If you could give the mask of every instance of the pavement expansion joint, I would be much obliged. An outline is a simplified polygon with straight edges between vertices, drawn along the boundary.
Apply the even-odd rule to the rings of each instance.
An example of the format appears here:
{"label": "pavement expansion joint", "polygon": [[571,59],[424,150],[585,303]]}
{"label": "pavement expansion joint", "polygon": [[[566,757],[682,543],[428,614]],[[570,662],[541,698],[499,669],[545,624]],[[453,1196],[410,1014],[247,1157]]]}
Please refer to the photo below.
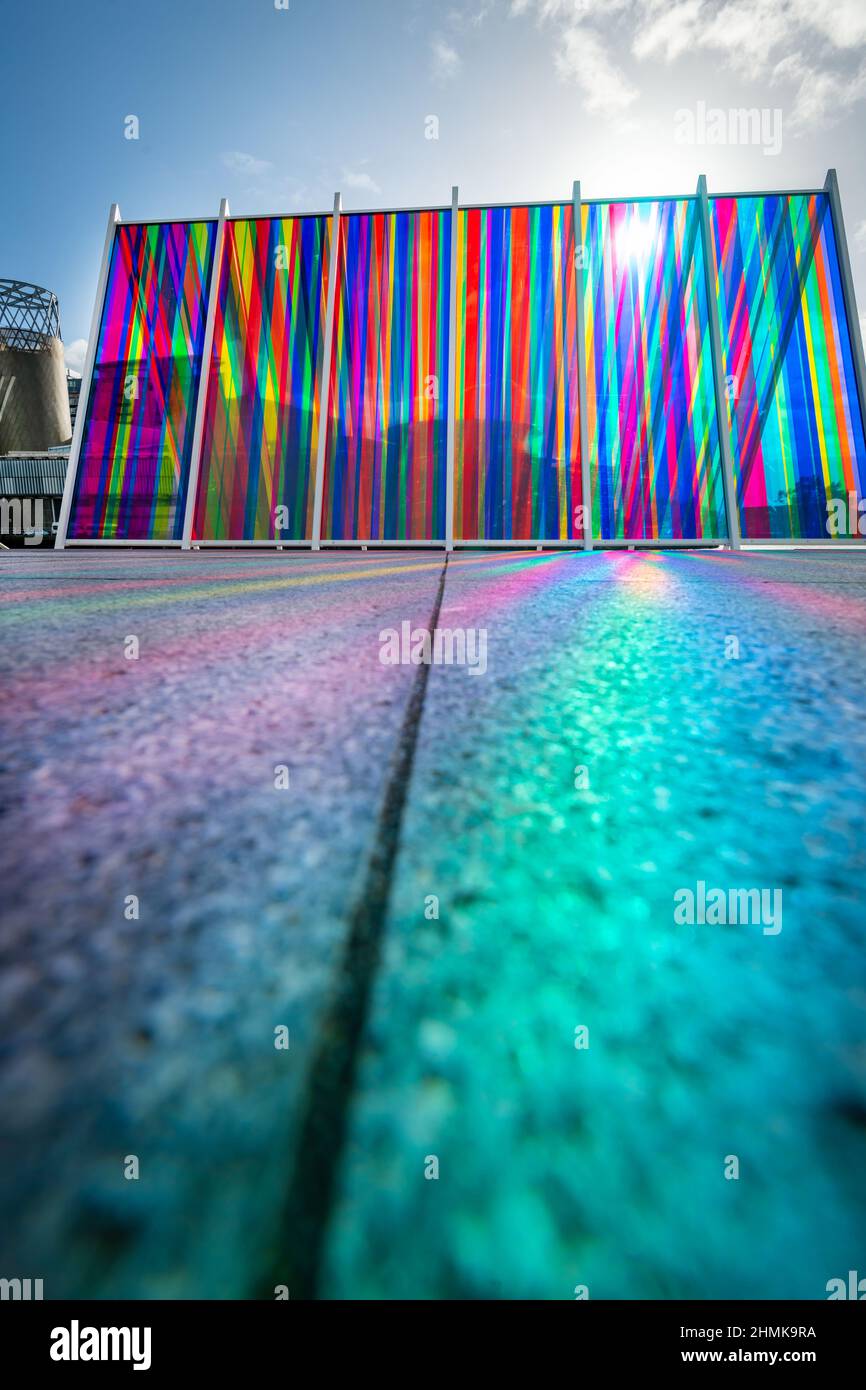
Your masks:
{"label": "pavement expansion joint", "polygon": [[[347,937],[329,1004],[325,1008],[313,1046],[286,1202],[276,1232],[273,1265],[256,1294],[271,1299],[275,1283],[284,1282],[287,1260],[293,1298],[316,1298],[319,1286],[320,1265],[346,1137],[357,1067],[372,992],[378,970],[393,878],[430,671],[429,663],[419,664],[389,769],[362,888],[349,914]],[[432,642],[438,623],[444,595],[448,558],[446,554],[428,627]]]}

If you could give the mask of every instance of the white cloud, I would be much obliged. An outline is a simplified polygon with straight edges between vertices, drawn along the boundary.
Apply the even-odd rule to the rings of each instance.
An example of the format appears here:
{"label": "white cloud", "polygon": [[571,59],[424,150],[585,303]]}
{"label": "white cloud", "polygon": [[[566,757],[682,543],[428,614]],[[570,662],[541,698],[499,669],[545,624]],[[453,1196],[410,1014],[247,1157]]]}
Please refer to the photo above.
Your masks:
{"label": "white cloud", "polygon": [[636,33],[632,46],[633,55],[642,60],[659,55],[669,61],[674,60],[693,46],[696,29],[703,8],[702,0],[683,0],[683,3],[675,4],[657,14],[648,14],[646,21]]}
{"label": "white cloud", "polygon": [[792,129],[828,124],[866,97],[862,67],[852,71],[852,60],[866,59],[866,0],[510,0],[511,16],[531,16],[541,25],[551,24],[558,31],[554,57],[558,71],[576,80],[583,90],[587,110],[620,112],[638,97],[632,74],[623,70],[621,54],[629,54],[638,65],[689,59],[699,52],[715,55],[741,79],[794,84],[794,94],[788,121]]}
{"label": "white cloud", "polygon": [[585,21],[604,19],[626,10],[636,0],[511,0],[511,15],[533,14],[541,25],[554,21],[558,30],[554,56],[556,70],[564,79],[575,82],[582,89],[585,109],[608,114],[620,114],[638,97],[638,91],[613,60],[606,41],[596,28],[589,27]]}
{"label": "white cloud", "polygon": [[496,0],[475,0],[474,8],[469,12],[452,9],[448,15],[448,22],[450,26],[459,31],[464,31],[468,28],[479,28],[495,8]]}
{"label": "white cloud", "polygon": [[656,0],[629,0],[637,29],[631,49],[639,59],[661,56],[669,61],[696,47],[721,54],[739,73],[754,78],[768,73],[787,52],[796,51],[807,40],[810,50],[850,51],[866,45],[866,6],[862,0],[681,0],[671,6]]}
{"label": "white cloud", "polygon": [[675,57],[692,46],[723,53],[741,70],[753,74],[767,71],[778,51],[796,47],[804,35],[839,50],[854,49],[866,43],[866,7],[861,0],[680,0],[672,6],[656,0],[629,0],[639,28],[633,45],[635,53],[643,57],[661,53],[665,58]]}
{"label": "white cloud", "polygon": [[754,79],[767,72],[774,52],[787,38],[791,30],[791,13],[788,5],[775,0],[729,0],[720,6],[703,6],[694,28],[693,41],[697,46],[720,53],[745,76]]}
{"label": "white cloud", "polygon": [[794,130],[813,129],[832,124],[866,96],[866,63],[855,73],[847,76],[837,71],[813,66],[798,53],[789,55],[778,63],[773,72],[773,83],[788,82],[796,85],[791,112],[786,114],[786,124]]}
{"label": "white cloud", "polygon": [[861,0],[792,0],[792,9],[799,22],[814,29],[836,47],[841,49],[856,48],[866,44],[866,7]]}
{"label": "white cloud", "polygon": [[344,169],[342,177],[346,187],[356,190],[361,190],[376,194],[381,193],[381,188],[368,173],[360,170],[354,170]]}
{"label": "white cloud", "polygon": [[585,109],[610,114],[622,113],[637,97],[638,92],[610,57],[602,41],[592,30],[575,26],[564,29],[561,45],[555,55],[556,68],[561,76],[576,83],[583,90]]}
{"label": "white cloud", "polygon": [[856,229],[854,235],[854,241],[858,249],[862,251],[866,251],[866,220],[863,220]]}
{"label": "white cloud", "polygon": [[81,376],[83,373],[87,348],[87,339],[76,339],[64,345],[64,355],[66,368],[76,376]]}
{"label": "white cloud", "polygon": [[539,20],[543,22],[552,19],[562,19],[568,22],[577,22],[589,18],[600,19],[610,14],[627,9],[635,0],[512,0],[511,12],[516,15],[533,12],[537,13]]}
{"label": "white cloud", "polygon": [[260,177],[271,172],[274,167],[270,161],[260,159],[248,153],[237,151],[230,151],[222,153],[222,163],[230,172],[249,177]]}
{"label": "white cloud", "polygon": [[456,50],[443,37],[437,36],[431,40],[431,64],[433,76],[440,81],[449,81],[457,75],[462,66],[462,60]]}
{"label": "white cloud", "polygon": [[495,0],[480,0],[479,6],[476,12],[470,16],[470,21],[473,26],[478,27],[481,25],[494,8]]}

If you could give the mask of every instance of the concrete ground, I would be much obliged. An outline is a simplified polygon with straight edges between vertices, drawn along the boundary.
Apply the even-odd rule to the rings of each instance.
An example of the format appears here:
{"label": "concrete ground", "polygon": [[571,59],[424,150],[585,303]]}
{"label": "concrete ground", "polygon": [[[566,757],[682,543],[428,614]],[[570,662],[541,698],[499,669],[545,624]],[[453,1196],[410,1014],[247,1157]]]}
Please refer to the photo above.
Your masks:
{"label": "concrete ground", "polygon": [[[73,552],[0,552],[2,974],[0,978],[0,1276],[44,1278],[46,1297],[259,1297],[406,1298],[590,1298],[822,1298],[828,1279],[866,1268],[866,988],[863,872],[866,868],[866,556],[849,552],[559,553],[433,553]],[[735,925],[675,921],[675,905],[700,884],[725,891],[765,888],[774,915]],[[477,666],[383,663],[385,631],[466,630]]]}

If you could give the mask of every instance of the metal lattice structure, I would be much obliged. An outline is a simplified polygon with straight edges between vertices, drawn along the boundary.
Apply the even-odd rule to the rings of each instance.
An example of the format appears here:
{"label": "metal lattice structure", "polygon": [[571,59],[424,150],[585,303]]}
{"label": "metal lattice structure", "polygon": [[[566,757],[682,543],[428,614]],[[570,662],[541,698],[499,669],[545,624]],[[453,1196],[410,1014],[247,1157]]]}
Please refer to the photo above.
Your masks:
{"label": "metal lattice structure", "polygon": [[18,451],[40,451],[70,442],[72,430],[62,342],[60,338],[60,316],[58,298],[53,292],[31,283],[0,278],[0,455]]}
{"label": "metal lattice structure", "polygon": [[43,351],[51,341],[60,337],[60,315],[58,298],[53,292],[31,283],[8,279],[0,279],[0,344],[21,351]]}

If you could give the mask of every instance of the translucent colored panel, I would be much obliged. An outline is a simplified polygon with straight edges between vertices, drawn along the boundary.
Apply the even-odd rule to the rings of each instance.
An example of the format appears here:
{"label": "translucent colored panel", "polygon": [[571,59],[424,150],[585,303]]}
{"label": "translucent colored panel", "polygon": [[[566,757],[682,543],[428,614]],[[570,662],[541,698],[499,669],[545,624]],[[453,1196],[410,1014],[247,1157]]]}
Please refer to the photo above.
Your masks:
{"label": "translucent colored panel", "polygon": [[573,206],[473,209],[458,213],[456,370],[455,391],[455,538],[468,540],[569,539],[582,537],[577,350],[576,291]]}
{"label": "translucent colored panel", "polygon": [[638,540],[720,538],[726,535],[723,479],[713,383],[706,285],[697,200],[588,204],[581,209],[586,259],[585,312],[587,375],[587,425],[590,444],[594,534],[599,538]]}
{"label": "translucent colored panel", "polygon": [[194,533],[200,539],[233,540],[305,539],[311,537],[328,272],[329,218],[320,217],[228,221],[226,226],[211,358]]}
{"label": "translucent colored panel", "polygon": [[866,450],[828,196],[822,194],[711,199],[711,217],[732,447],[742,533],[749,538],[828,538],[828,502],[865,494]]}
{"label": "translucent colored panel", "polygon": [[339,268],[331,365],[322,534],[324,538],[352,540],[442,540],[445,534],[450,250],[450,211],[346,215],[340,219]]}
{"label": "translucent colored panel", "polygon": [[115,234],[69,526],[69,537],[81,539],[181,540],[207,311],[207,294],[215,242],[215,222],[120,225]]}

